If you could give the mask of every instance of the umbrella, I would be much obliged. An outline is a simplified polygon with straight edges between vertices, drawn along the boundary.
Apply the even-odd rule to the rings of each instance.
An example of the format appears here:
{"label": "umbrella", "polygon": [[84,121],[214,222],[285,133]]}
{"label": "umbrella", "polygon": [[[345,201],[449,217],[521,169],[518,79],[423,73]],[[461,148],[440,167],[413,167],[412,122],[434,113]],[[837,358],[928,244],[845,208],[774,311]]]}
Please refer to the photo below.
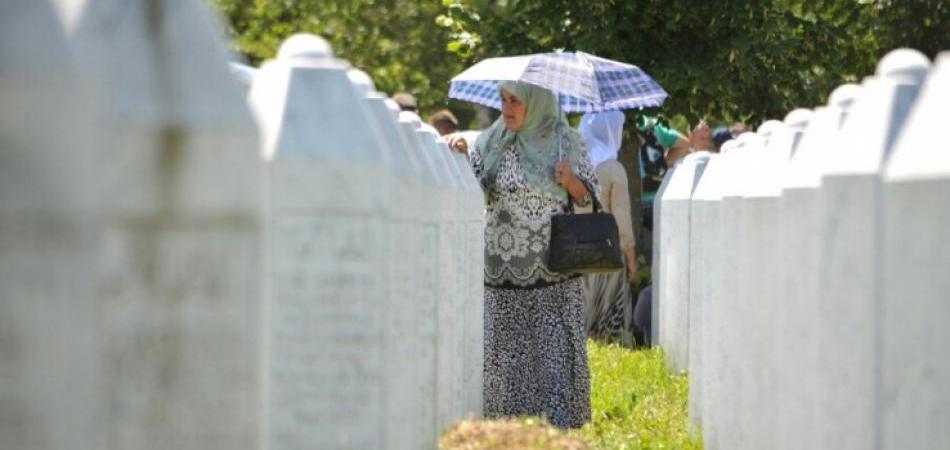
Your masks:
{"label": "umbrella", "polygon": [[546,88],[558,94],[562,109],[567,112],[591,112],[660,106],[668,95],[658,83],[636,66],[599,57],[579,51],[571,53],[558,52],[484,59],[452,79],[449,93],[449,97],[479,104],[501,110],[497,86],[500,81],[522,81]]}

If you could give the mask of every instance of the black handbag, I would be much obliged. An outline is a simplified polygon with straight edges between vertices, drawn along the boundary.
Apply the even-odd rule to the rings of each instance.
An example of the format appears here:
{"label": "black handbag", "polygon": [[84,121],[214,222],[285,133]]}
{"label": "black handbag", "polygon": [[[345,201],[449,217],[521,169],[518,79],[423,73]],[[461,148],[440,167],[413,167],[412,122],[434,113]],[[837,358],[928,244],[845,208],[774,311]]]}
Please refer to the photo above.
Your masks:
{"label": "black handbag", "polygon": [[618,229],[614,216],[603,211],[594,191],[589,184],[585,182],[593,204],[593,212],[588,214],[575,214],[572,200],[568,194],[569,213],[552,216],[550,241],[547,265],[549,270],[562,273],[604,273],[613,272],[623,269],[623,258],[620,246]]}

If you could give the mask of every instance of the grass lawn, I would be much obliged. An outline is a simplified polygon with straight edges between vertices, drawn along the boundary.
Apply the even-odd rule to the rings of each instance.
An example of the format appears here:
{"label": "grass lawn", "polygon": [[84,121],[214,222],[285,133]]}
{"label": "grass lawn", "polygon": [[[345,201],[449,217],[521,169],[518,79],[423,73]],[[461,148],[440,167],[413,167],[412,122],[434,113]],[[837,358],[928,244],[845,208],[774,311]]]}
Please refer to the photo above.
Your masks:
{"label": "grass lawn", "polygon": [[691,439],[687,431],[687,394],[688,380],[686,375],[668,375],[662,353],[658,350],[631,350],[615,345],[607,345],[588,340],[588,348],[592,382],[592,422],[569,434],[583,438],[595,449],[702,449],[700,439]]}
{"label": "grass lawn", "polygon": [[458,424],[441,438],[440,449],[447,450],[476,449],[624,449],[702,449],[700,439],[692,439],[687,432],[687,376],[667,374],[662,354],[657,350],[630,350],[617,346],[588,341],[592,389],[592,422],[579,429],[564,433],[535,418],[504,421],[469,421]]}

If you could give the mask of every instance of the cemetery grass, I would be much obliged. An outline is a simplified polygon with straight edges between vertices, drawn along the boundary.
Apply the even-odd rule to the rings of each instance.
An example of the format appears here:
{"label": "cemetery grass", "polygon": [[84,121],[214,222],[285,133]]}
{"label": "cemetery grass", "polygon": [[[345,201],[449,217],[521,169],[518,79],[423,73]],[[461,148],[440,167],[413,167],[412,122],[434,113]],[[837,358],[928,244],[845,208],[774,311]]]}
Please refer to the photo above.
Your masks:
{"label": "cemetery grass", "polygon": [[630,350],[614,344],[606,344],[590,340],[588,344],[591,378],[592,421],[581,429],[562,432],[535,418],[526,418],[503,421],[468,421],[457,424],[442,437],[440,445],[441,450],[482,449],[585,449],[622,450],[657,449],[702,449],[702,441],[689,435],[687,417],[687,394],[688,380],[685,374],[671,375],[667,373],[662,351],[655,349]]}
{"label": "cemetery grass", "polygon": [[615,344],[605,344],[589,339],[588,347],[591,375],[592,422],[570,433],[585,439],[593,449],[618,449],[630,450],[643,449],[702,449],[700,438],[691,437],[688,431],[687,404],[688,377],[684,374],[670,375],[667,371],[662,351],[658,349],[631,350]]}

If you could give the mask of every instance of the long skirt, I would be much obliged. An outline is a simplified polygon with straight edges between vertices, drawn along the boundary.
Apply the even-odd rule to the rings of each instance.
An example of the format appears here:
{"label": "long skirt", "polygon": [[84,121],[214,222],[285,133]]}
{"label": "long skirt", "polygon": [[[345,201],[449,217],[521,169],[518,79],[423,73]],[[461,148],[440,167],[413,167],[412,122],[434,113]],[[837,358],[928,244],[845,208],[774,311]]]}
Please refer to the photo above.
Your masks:
{"label": "long skirt", "polygon": [[613,342],[617,342],[629,347],[633,345],[633,336],[631,324],[633,323],[633,300],[630,287],[626,279],[626,270],[603,274],[589,274],[584,276],[584,286],[586,329],[589,336]]}
{"label": "long skirt", "polygon": [[582,278],[575,278],[552,286],[532,289],[519,289],[485,288],[485,322],[484,413],[486,417],[544,416],[552,424],[562,428],[579,427],[590,420],[590,387],[583,310]]}

